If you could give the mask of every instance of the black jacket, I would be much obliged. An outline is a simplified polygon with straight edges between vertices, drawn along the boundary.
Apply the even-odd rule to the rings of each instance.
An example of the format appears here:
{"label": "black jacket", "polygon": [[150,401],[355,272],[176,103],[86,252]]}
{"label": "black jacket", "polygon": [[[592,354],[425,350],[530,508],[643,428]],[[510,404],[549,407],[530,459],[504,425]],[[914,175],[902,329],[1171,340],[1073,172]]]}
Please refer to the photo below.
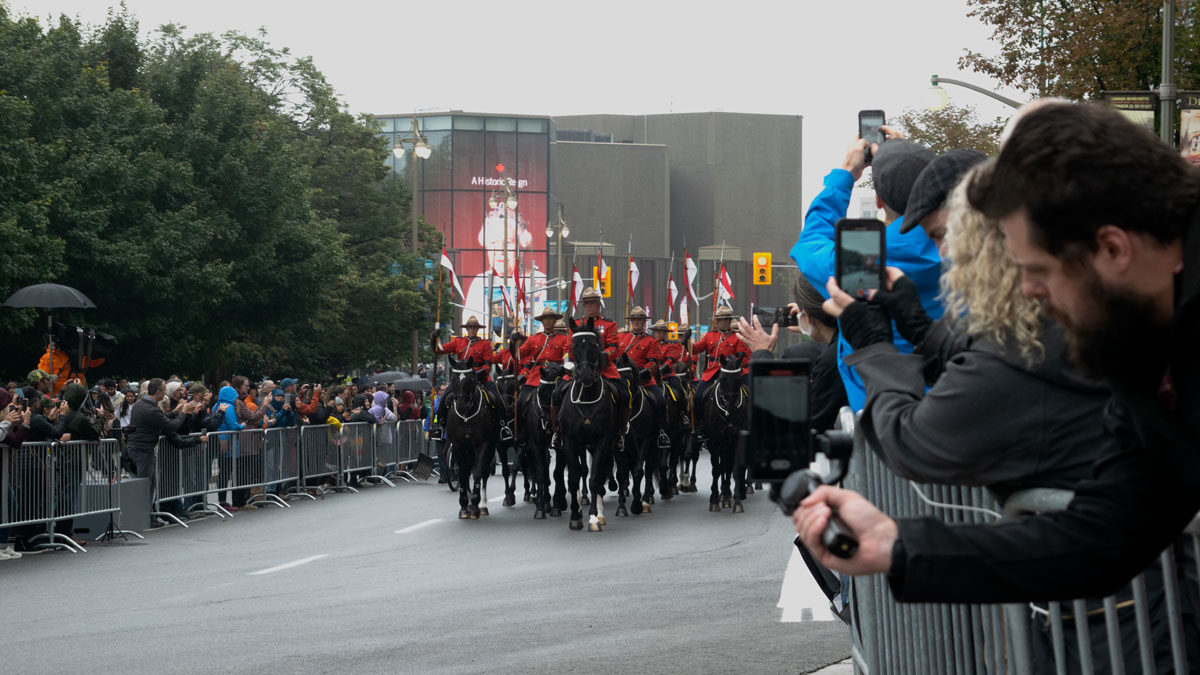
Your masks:
{"label": "black jacket", "polygon": [[126,443],[127,447],[149,450],[155,448],[159,436],[168,435],[173,432],[177,432],[186,420],[186,415],[176,415],[170,417],[160,409],[158,403],[147,397],[143,396],[136,401],[131,414],[130,425],[126,432]]}
{"label": "black jacket", "polygon": [[[847,394],[837,364],[837,341],[836,336],[831,344],[824,344],[814,341],[805,341],[785,347],[782,358],[787,359],[807,359],[811,361],[811,379],[809,416],[811,429],[822,431],[834,428],[839,411],[848,404]],[[757,350],[751,356],[751,361],[774,358],[773,353],[767,350]]]}
{"label": "black jacket", "polygon": [[25,442],[42,442],[58,440],[66,431],[67,415],[62,414],[53,422],[39,412],[31,415],[29,430],[25,438]]}
{"label": "black jacket", "polygon": [[1096,597],[1110,595],[1147,565],[1178,536],[1200,508],[1200,310],[1200,210],[1191,223],[1184,242],[1184,269],[1176,278],[1176,305],[1168,360],[1177,402],[1169,409],[1153,392],[1116,389],[1105,410],[1104,422],[1112,443],[1093,466],[1093,477],[1078,484],[1068,509],[990,525],[952,525],[928,518],[901,521],[888,581],[898,600],[917,602],[1011,602]]}
{"label": "black jacket", "polygon": [[[1033,487],[1073,489],[1078,481],[1088,477],[1099,452],[1109,442],[1102,423],[1102,412],[1111,392],[1106,385],[1080,377],[1070,368],[1063,331],[1055,322],[1045,322],[1041,335],[1046,357],[1035,367],[1028,366],[1021,354],[984,339],[955,340],[946,319],[937,321],[915,354],[900,354],[891,342],[871,345],[846,357],[845,362],[855,367],[866,387],[867,403],[860,423],[872,448],[899,477],[924,482],[989,487],[1001,503],[1015,491]],[[942,372],[926,392],[926,361]]]}

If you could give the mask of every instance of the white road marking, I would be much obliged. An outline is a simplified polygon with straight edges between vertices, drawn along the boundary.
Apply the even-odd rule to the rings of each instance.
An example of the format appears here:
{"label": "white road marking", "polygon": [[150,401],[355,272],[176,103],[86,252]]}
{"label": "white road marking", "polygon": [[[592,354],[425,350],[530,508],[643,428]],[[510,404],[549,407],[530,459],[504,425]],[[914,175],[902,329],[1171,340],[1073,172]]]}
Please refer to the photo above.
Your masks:
{"label": "white road marking", "polygon": [[487,500],[487,503],[498,503],[504,500],[505,496],[502,495],[497,497]]}
{"label": "white road marking", "polygon": [[249,573],[249,575],[259,575],[272,573],[286,569],[292,568],[301,565],[323,558],[328,557],[328,554],[319,554],[273,567]]}
{"label": "white road marking", "polygon": [[444,519],[438,518],[428,520],[395,531],[396,534],[407,534],[442,521]]}
{"label": "white road marking", "polygon": [[799,551],[794,546],[783,579],[780,597],[777,606],[782,609],[780,622],[826,621],[833,621],[834,617],[826,597],[811,575]]}

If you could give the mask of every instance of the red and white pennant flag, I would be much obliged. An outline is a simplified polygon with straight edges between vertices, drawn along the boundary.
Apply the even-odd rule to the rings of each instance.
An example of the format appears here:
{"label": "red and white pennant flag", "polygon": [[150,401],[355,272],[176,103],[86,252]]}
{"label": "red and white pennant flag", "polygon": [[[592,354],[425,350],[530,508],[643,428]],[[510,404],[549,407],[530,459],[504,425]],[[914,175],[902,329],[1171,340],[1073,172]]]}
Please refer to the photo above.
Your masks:
{"label": "red and white pennant flag", "polygon": [[508,314],[513,314],[513,307],[507,286],[501,283],[501,279],[494,267],[491,270],[493,287],[499,286],[502,294],[504,305]]}
{"label": "red and white pennant flag", "polygon": [[718,305],[723,303],[732,307],[731,302],[735,297],[732,289],[731,280],[724,264],[722,263],[718,280]]}
{"label": "red and white pennant flag", "polygon": [[688,253],[685,247],[684,256],[684,267],[686,278],[685,288],[687,291],[687,298],[688,302],[694,303],[698,302],[698,297],[695,286],[695,281],[698,275],[698,266]]}
{"label": "red and white pennant flag", "polygon": [[458,279],[455,273],[454,268],[445,248],[445,247],[442,248],[440,264],[449,271],[449,274],[454,288],[458,293],[461,299],[465,302],[465,295],[463,292]]}
{"label": "red and white pennant flag", "polygon": [[584,283],[577,266],[573,265],[572,284],[572,289],[570,297],[570,305],[571,313],[574,314],[584,288]]}
{"label": "red and white pennant flag", "polygon": [[628,292],[630,297],[632,297],[640,277],[640,272],[637,265],[632,256],[629,256],[629,277],[628,279],[629,283]]}
{"label": "red and white pennant flag", "polygon": [[666,304],[668,309],[667,316],[667,322],[671,322],[671,314],[679,294],[678,289],[671,273],[668,279]]}

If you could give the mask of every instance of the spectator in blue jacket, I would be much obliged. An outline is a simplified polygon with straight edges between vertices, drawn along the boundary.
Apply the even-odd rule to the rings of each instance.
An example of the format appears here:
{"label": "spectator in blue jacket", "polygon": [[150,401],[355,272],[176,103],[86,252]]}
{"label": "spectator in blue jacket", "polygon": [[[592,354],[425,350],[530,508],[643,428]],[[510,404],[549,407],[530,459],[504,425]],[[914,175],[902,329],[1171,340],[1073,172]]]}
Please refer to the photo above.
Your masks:
{"label": "spectator in blue jacket", "polygon": [[[921,227],[901,233],[909,194],[917,177],[934,156],[927,148],[904,139],[902,134],[885,126],[886,143],[872,145],[873,161],[872,179],[875,187],[877,205],[885,213],[887,265],[900,268],[916,284],[925,310],[933,320],[940,317],[943,307],[937,299],[942,263],[936,246]],[[801,235],[789,254],[810,283],[827,298],[826,284],[835,272],[835,223],[846,215],[853,186],[861,177],[866,165],[865,160],[866,141],[858,138],[849,148],[841,167],[833,169],[824,179],[824,188],[811,202]],[[865,406],[865,387],[855,371],[844,363],[844,358],[853,351],[843,334],[838,335],[838,364],[850,406],[859,411]],[[912,346],[894,331],[896,345],[901,353],[912,353]]]}
{"label": "spectator in blue jacket", "polygon": [[[236,435],[225,435],[216,439],[221,451],[219,456],[217,488],[221,489],[231,482],[238,483],[239,456]],[[221,420],[217,432],[239,431],[244,429],[244,425],[238,422],[236,407],[238,397],[237,390],[230,386],[223,386],[219,391],[218,400],[213,409],[212,415]],[[227,510],[236,511],[245,504],[248,494],[248,489],[240,489],[227,493],[223,491],[217,492],[220,505]],[[226,494],[231,494],[233,502],[224,500]]]}

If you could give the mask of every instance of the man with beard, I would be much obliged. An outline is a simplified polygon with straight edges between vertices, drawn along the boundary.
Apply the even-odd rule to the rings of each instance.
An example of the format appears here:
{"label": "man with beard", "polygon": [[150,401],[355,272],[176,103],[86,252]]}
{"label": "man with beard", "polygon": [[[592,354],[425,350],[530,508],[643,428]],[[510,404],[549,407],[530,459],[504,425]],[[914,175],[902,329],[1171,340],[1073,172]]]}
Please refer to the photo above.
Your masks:
{"label": "man with beard", "polygon": [[[1025,115],[1001,151],[990,179],[972,182],[967,192],[971,204],[989,217],[999,219],[1009,250],[1022,273],[1022,293],[1042,300],[1070,335],[1073,356],[1083,371],[1106,377],[1115,392],[1104,413],[1110,441],[1093,468],[1093,478],[1079,483],[1068,509],[989,525],[952,525],[927,518],[894,522],[854,492],[823,486],[803,501],[793,516],[798,534],[822,564],[849,574],[886,573],[896,599],[913,602],[1016,602],[1105,596],[1115,591],[1176,538],[1200,508],[1200,361],[1193,350],[1200,341],[1200,182],[1175,151],[1103,106],[1050,104]],[[846,561],[831,555],[819,542],[834,508],[860,542],[858,552]],[[857,302],[842,315],[843,328],[870,319],[870,302]]]}

